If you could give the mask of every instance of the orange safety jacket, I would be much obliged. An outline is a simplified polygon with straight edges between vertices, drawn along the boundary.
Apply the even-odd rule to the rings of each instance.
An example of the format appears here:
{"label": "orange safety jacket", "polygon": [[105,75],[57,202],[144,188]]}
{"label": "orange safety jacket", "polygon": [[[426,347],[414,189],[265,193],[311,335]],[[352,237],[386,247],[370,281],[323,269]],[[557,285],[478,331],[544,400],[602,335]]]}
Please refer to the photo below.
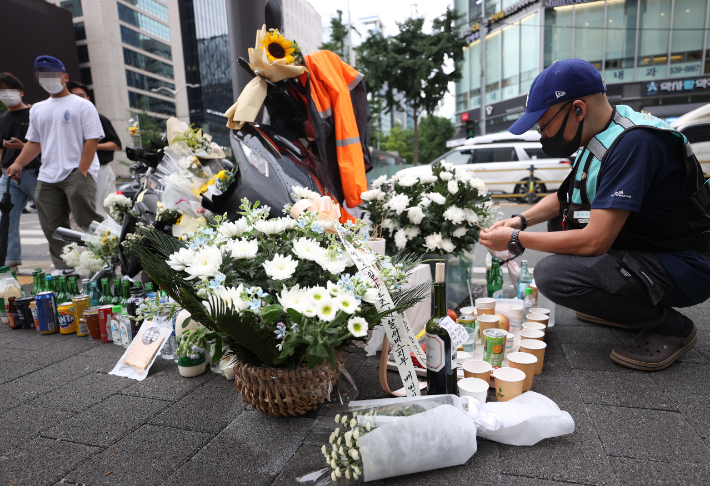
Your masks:
{"label": "orange safety jacket", "polygon": [[301,76],[301,80],[307,87],[306,93],[309,101],[309,117],[312,122],[320,158],[328,177],[336,192],[335,197],[352,209],[362,202],[361,193],[367,190],[366,170],[371,169],[371,155],[368,148],[371,120],[362,74],[341,60],[337,54],[329,51],[319,51],[304,57],[308,73]]}

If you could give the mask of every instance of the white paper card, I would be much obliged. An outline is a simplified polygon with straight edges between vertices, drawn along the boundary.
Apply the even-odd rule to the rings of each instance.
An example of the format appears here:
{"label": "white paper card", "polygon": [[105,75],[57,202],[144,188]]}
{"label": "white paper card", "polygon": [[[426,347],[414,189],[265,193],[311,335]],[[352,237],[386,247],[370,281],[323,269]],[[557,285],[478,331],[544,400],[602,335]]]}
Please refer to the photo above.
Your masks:
{"label": "white paper card", "polygon": [[448,316],[439,322],[439,326],[444,328],[448,333],[451,339],[452,343],[452,349],[455,350],[465,342],[468,338],[468,333],[464,327],[460,325],[455,322]]}

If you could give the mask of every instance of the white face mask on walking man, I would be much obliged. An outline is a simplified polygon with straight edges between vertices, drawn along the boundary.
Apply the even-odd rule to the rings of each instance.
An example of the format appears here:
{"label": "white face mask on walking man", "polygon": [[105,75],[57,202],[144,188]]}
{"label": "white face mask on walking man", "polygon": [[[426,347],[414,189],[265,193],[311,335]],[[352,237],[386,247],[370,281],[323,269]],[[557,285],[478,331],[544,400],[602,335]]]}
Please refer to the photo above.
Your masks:
{"label": "white face mask on walking man", "polygon": [[13,107],[21,104],[22,100],[21,92],[19,90],[11,89],[0,89],[0,99],[5,105],[9,107]]}
{"label": "white face mask on walking man", "polygon": [[57,77],[40,77],[38,80],[43,89],[51,95],[60,93],[64,88],[64,84],[61,78]]}

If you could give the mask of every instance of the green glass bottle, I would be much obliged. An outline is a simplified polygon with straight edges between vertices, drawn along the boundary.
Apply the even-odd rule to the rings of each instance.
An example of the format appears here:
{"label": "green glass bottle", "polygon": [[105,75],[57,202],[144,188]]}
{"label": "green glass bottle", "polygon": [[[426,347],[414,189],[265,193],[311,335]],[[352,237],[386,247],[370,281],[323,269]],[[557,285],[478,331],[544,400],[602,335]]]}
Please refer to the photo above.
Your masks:
{"label": "green glass bottle", "polygon": [[90,283],[89,279],[82,279],[82,284],[81,295],[84,296],[89,296],[90,288]]}
{"label": "green glass bottle", "polygon": [[492,264],[491,271],[488,278],[487,285],[487,289],[488,297],[491,298],[499,299],[503,297],[503,279],[502,272],[500,266],[500,259],[496,258],[492,258]]}
{"label": "green glass bottle", "polygon": [[101,278],[101,292],[102,296],[100,300],[100,305],[107,305],[112,304],[112,298],[109,286],[109,278]]}
{"label": "green glass bottle", "polygon": [[66,277],[60,276],[57,283],[55,287],[57,291],[57,301],[59,304],[71,301],[71,297],[69,294],[67,286]]}
{"label": "green glass bottle", "polygon": [[445,263],[436,263],[434,290],[435,309],[434,314],[429,320],[426,325],[427,363],[427,395],[457,394],[457,370],[455,365],[456,351],[452,346],[451,338],[445,328],[438,325],[442,320],[448,317],[446,301]]}
{"label": "green glass bottle", "polygon": [[45,291],[55,292],[55,298],[56,296],[55,283],[54,279],[52,275],[47,275],[45,278]]}
{"label": "green glass bottle", "polygon": [[31,296],[35,296],[37,292],[38,286],[38,273],[35,271],[33,271],[33,283],[31,291]]}
{"label": "green glass bottle", "polygon": [[45,273],[40,271],[38,274],[37,281],[38,288],[37,290],[37,294],[48,291],[47,290],[46,281],[46,277]]}
{"label": "green glass bottle", "polygon": [[81,293],[79,292],[77,280],[76,276],[71,276],[73,277],[69,277],[69,291],[72,298],[79,297],[81,296]]}

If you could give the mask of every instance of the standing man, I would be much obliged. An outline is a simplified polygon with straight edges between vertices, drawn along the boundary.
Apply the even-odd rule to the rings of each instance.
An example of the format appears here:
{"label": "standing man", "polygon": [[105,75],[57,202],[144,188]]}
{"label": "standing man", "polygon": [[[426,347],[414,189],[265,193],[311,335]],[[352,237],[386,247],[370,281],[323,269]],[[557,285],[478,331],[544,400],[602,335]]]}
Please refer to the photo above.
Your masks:
{"label": "standing man", "polygon": [[[8,107],[8,111],[0,116],[0,139],[2,143],[0,150],[0,165],[4,170],[14,163],[24,147],[30,119],[30,108],[23,103],[24,87],[21,81],[10,73],[0,73],[0,100]],[[21,214],[29,199],[34,198],[40,164],[39,158],[34,158],[23,170],[19,181],[10,182],[10,191],[13,208],[9,215],[10,220],[7,255],[4,264],[10,266],[14,271],[22,263],[22,259],[19,226]],[[0,200],[6,191],[8,179],[4,173],[0,179]]]}
{"label": "standing man", "polygon": [[[540,133],[543,150],[553,157],[568,157],[580,147],[581,151],[570,174],[557,193],[546,197],[531,209],[482,231],[480,243],[493,250],[507,250],[520,255],[526,248],[553,253],[535,266],[535,280],[540,291],[554,302],[577,311],[578,317],[600,324],[642,331],[632,344],[613,347],[610,358],[620,366],[649,371],[664,369],[693,347],[697,340],[696,328],[692,320],[673,308],[700,304],[710,297],[710,188],[686,138],[663,121],[623,105],[611,107],[605,94],[606,88],[597,69],[585,60],[572,59],[554,63],[539,75],[531,85],[525,114],[508,130],[519,135],[534,127]],[[525,227],[550,220],[562,214],[564,231],[550,233],[524,232]]]}
{"label": "standing man", "polygon": [[35,74],[39,83],[50,95],[48,99],[34,105],[30,111],[30,124],[27,134],[28,141],[15,161],[6,171],[8,177],[19,179],[24,168],[41,152],[42,160],[35,196],[41,227],[49,243],[51,257],[58,272],[67,274],[72,271],[60,257],[64,243],[53,238],[53,234],[58,227],[69,227],[71,212],[80,227],[88,228],[92,221],[103,219],[95,211],[96,197],[96,180],[99,170],[99,163],[96,153],[98,142],[104,135],[96,109],[91,102],[70,94],[66,87],[68,75],[62,61],[50,56],[39,56],[35,61]]}
{"label": "standing man", "polygon": [[[97,154],[100,165],[97,188],[96,211],[107,217],[108,213],[103,209],[103,203],[108,195],[116,192],[115,181],[116,177],[112,169],[109,164],[114,158],[114,152],[122,148],[121,142],[109,119],[103,115],[99,114],[100,121],[105,135],[99,142],[97,149]],[[90,100],[88,87],[80,83],[70,81],[66,84],[69,92],[86,100]]]}

